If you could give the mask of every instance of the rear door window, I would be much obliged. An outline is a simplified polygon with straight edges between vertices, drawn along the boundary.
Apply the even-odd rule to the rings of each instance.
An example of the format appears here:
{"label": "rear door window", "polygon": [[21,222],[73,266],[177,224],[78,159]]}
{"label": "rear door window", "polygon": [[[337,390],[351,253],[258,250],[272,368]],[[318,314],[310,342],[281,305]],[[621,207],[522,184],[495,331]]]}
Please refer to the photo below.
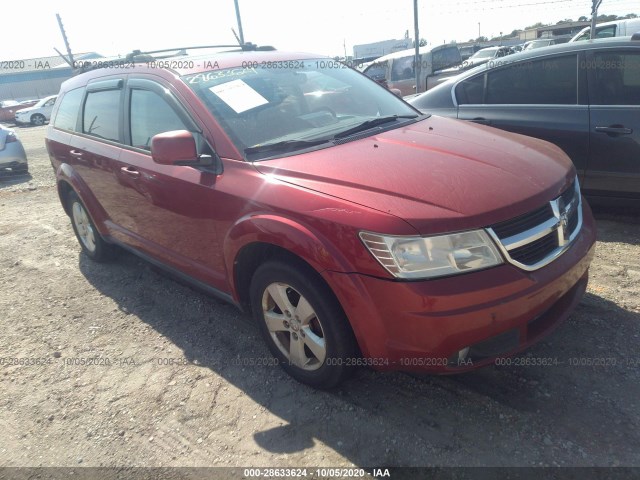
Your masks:
{"label": "rear door window", "polygon": [[468,104],[483,104],[485,74],[481,74],[463,81],[459,83],[455,90],[456,100],[459,105]]}
{"label": "rear door window", "polygon": [[121,141],[119,133],[119,106],[121,90],[106,90],[90,91],[85,102],[82,129],[83,133],[103,139],[119,142]]}
{"label": "rear door window", "polygon": [[487,73],[487,87],[485,100],[486,104],[526,104],[573,105],[577,104],[578,94],[578,79],[577,58],[576,54],[533,61],[514,63],[507,67]]}
{"label": "rear door window", "polygon": [[591,103],[595,105],[640,105],[640,52],[615,53],[601,52],[594,55],[594,61],[589,64],[594,67],[595,87],[592,91]]}

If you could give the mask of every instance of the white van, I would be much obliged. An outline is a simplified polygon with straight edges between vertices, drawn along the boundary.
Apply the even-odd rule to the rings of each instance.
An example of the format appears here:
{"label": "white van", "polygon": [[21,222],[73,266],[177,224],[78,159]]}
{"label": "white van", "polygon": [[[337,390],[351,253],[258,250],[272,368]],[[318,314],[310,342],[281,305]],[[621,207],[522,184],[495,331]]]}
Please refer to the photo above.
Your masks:
{"label": "white van", "polygon": [[415,61],[415,49],[404,50],[392,53],[379,58],[367,67],[363,73],[379,83],[383,84],[392,90],[400,90],[401,97],[422,92],[436,84],[441,76],[451,76],[461,72],[455,71],[443,74],[438,72],[462,64],[459,48],[454,44],[447,44],[434,47],[419,47],[420,61],[420,78],[418,92],[416,92],[415,71],[414,65]]}
{"label": "white van", "polygon": [[[606,38],[613,37],[630,36],[637,32],[640,32],[640,18],[634,18],[601,23],[596,25],[596,38]],[[581,41],[590,39],[590,27],[586,27],[573,37],[569,42]]]}

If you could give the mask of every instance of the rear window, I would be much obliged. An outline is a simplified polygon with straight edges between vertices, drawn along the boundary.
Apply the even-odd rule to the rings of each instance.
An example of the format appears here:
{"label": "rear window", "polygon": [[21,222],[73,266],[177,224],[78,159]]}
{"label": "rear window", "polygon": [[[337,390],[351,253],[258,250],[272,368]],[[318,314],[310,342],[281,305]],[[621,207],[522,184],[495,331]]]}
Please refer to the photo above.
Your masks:
{"label": "rear window", "polygon": [[394,59],[392,63],[391,80],[394,81],[402,80],[406,80],[415,78],[415,69],[414,71],[415,56],[401,57],[403,58]]}
{"label": "rear window", "polygon": [[433,71],[449,68],[457,65],[461,63],[461,58],[460,53],[457,47],[452,47],[450,48],[446,48],[439,50],[437,50],[432,53],[433,59]]}
{"label": "rear window", "polygon": [[364,74],[373,79],[377,81],[385,79],[386,77],[388,66],[387,62],[376,62],[371,65],[365,70]]}
{"label": "rear window", "polygon": [[62,99],[62,100],[53,123],[56,128],[65,130],[74,131],[76,130],[77,121],[80,108],[85,89],[82,87],[67,92]]}

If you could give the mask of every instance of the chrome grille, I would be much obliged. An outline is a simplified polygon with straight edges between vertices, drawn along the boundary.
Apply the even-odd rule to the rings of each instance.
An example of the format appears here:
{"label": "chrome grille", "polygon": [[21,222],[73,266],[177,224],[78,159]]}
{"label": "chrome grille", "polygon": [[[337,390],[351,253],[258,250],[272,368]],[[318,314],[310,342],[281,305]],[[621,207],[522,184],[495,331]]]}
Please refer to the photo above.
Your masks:
{"label": "chrome grille", "polygon": [[548,264],[568,249],[577,236],[582,226],[582,214],[580,190],[577,178],[561,195],[547,204],[529,213],[504,222],[493,225],[487,230],[498,245],[506,259],[512,264],[529,271],[538,269]]}

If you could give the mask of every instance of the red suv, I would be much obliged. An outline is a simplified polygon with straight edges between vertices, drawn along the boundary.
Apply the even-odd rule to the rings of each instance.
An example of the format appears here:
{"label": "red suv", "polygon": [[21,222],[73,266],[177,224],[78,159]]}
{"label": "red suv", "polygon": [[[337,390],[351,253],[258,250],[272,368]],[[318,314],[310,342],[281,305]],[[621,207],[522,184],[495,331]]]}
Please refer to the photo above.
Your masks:
{"label": "red suv", "polygon": [[333,60],[306,54],[271,51],[240,51],[157,60],[137,59],[121,68],[99,68],[64,82],[47,131],[47,147],[57,179],[59,196],[85,254],[96,262],[109,258],[115,246],[125,248],[253,314],[270,349],[281,366],[297,380],[318,387],[334,387],[357,366],[448,373],[465,371],[513,354],[536,342],[569,315],[584,294],[595,241],[593,217],[581,196],[574,166],[564,153],[550,143],[482,126],[423,114],[365,76]]}

